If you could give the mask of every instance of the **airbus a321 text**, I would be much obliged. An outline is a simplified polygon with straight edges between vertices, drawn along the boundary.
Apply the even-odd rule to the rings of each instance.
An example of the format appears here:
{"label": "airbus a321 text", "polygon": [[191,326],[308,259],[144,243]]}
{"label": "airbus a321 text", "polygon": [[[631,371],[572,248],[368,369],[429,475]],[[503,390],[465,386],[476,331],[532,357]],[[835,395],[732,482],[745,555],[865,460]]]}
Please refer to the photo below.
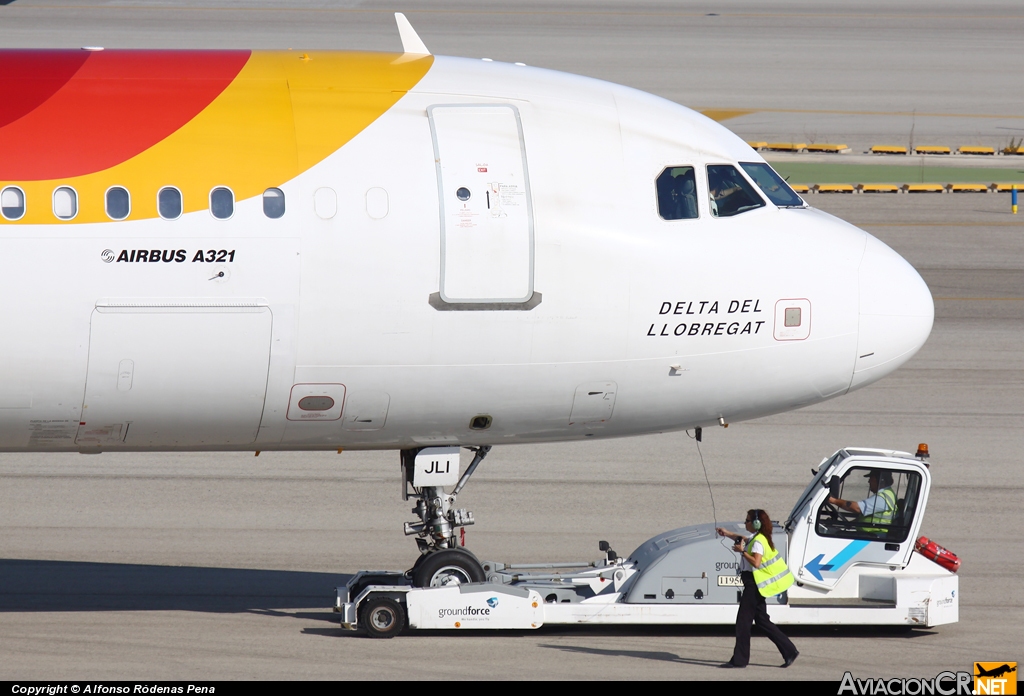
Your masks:
{"label": "airbus a321 text", "polygon": [[905,260],[870,234],[809,206],[750,148],[727,129],[682,106],[623,86],[518,64],[431,55],[403,16],[398,17],[404,53],[306,51],[0,50],[0,287],[7,301],[0,352],[0,452],[401,449],[408,495],[416,498],[419,520],[407,526],[424,555],[453,548],[457,527],[473,521],[442,488],[458,479],[458,447],[476,448],[475,466],[492,445],[621,437],[744,420],[807,406],[867,385],[895,370],[920,348],[931,331],[934,304],[924,281]]}

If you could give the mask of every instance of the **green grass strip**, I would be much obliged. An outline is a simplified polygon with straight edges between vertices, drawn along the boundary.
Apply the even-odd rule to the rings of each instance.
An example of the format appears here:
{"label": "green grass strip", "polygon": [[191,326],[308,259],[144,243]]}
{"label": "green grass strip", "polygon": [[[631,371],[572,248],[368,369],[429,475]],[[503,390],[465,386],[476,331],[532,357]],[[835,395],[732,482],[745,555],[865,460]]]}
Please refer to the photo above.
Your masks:
{"label": "green grass strip", "polygon": [[1016,168],[992,168],[897,165],[886,165],[817,163],[773,162],[769,160],[773,168],[788,181],[795,184],[874,183],[902,184],[909,183],[934,183],[938,184],[957,183],[1007,183],[1024,182],[1024,161]]}

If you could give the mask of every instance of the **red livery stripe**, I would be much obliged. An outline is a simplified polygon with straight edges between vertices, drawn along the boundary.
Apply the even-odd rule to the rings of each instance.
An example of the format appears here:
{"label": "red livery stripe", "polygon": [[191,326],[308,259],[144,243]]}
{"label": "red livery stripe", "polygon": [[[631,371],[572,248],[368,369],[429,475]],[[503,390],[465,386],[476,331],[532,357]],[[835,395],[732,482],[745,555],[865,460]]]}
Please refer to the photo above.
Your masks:
{"label": "red livery stripe", "polygon": [[0,129],[29,113],[49,98],[69,80],[81,67],[89,55],[87,51],[45,50],[0,51]]}
{"label": "red livery stripe", "polygon": [[229,85],[249,59],[250,51],[0,51],[1,93],[0,114],[0,180],[26,181],[74,177],[100,171],[125,161],[166,138],[201,112]]}

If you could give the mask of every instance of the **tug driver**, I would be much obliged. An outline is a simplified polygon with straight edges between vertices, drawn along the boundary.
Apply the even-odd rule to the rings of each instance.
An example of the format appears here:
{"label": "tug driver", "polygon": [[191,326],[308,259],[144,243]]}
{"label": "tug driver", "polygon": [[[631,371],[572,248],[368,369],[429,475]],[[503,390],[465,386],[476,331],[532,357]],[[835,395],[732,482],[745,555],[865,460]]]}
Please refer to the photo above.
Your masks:
{"label": "tug driver", "polygon": [[879,534],[886,534],[895,517],[897,509],[896,494],[892,491],[893,477],[891,471],[871,470],[867,475],[870,495],[862,501],[854,501],[833,497],[828,498],[830,503],[842,509],[859,515],[856,525],[862,531]]}

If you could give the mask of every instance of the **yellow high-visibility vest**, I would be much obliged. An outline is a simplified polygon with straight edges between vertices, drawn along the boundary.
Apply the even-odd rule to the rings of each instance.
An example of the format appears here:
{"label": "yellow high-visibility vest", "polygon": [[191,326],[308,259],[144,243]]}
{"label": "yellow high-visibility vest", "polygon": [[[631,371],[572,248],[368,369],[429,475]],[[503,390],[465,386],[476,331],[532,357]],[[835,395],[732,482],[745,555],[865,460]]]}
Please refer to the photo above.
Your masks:
{"label": "yellow high-visibility vest", "polygon": [[778,551],[771,547],[764,535],[757,533],[748,542],[745,549],[748,554],[752,554],[751,549],[754,543],[760,541],[764,550],[759,568],[753,568],[754,581],[760,594],[765,597],[775,596],[785,591],[794,583],[795,579]]}
{"label": "yellow high-visibility vest", "polygon": [[887,533],[895,517],[897,506],[896,496],[891,488],[887,487],[880,490],[876,494],[880,500],[884,502],[885,507],[882,511],[878,509],[879,505],[876,501],[874,512],[870,515],[862,517],[860,521],[864,524],[871,525],[862,527],[862,531],[876,533]]}

